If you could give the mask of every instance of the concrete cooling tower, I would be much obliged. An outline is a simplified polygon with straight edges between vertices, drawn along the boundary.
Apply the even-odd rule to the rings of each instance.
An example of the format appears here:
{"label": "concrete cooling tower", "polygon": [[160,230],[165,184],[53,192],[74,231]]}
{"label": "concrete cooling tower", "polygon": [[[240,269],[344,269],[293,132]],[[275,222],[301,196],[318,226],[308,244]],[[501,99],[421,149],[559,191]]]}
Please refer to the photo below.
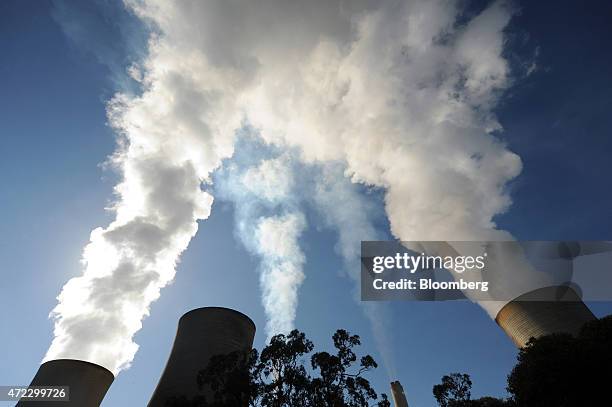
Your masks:
{"label": "concrete cooling tower", "polygon": [[212,357],[218,355],[228,354],[235,351],[242,351],[247,352],[251,350],[256,328],[252,320],[245,315],[237,311],[225,308],[215,307],[206,307],[189,311],[181,317],[172,350],[160,380],[148,405],[150,407],[164,407],[167,401],[176,397],[190,399],[202,394],[197,386],[197,376],[199,371],[205,368]]}
{"label": "concrete cooling tower", "polygon": [[408,407],[408,403],[402,386],[399,381],[391,382],[391,390],[393,402],[395,407]]}
{"label": "concrete cooling tower", "polygon": [[68,386],[69,401],[21,401],[15,406],[20,407],[32,406],[35,407],[51,407],[55,406],[62,407],[99,407],[101,402],[114,379],[113,374],[108,370],[98,365],[84,361],[69,359],[58,359],[49,361],[42,364],[29,386]]}
{"label": "concrete cooling tower", "polygon": [[583,324],[596,318],[573,289],[566,286],[553,286],[538,289],[524,294],[507,303],[498,313],[495,319],[497,323],[506,333],[518,347],[524,347],[531,337],[537,338],[551,333],[568,333],[576,336]]}

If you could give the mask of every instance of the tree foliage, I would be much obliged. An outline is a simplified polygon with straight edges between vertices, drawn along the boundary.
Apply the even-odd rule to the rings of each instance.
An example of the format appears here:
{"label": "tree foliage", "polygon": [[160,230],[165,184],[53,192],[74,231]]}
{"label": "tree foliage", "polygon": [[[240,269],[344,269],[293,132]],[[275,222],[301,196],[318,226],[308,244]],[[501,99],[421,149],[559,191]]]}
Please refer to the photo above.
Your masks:
{"label": "tree foliage", "polygon": [[505,400],[491,397],[484,397],[472,400],[471,393],[472,382],[470,376],[464,373],[452,373],[442,377],[442,383],[438,384],[433,387],[433,393],[439,406],[444,407],[503,407],[510,406],[509,402]]}
{"label": "tree foliage", "polygon": [[[390,407],[386,394],[378,395],[364,375],[378,366],[370,354],[359,358],[353,349],[361,344],[359,336],[351,334],[344,330],[339,330],[333,335],[334,353],[318,352],[311,354],[314,349],[313,343],[307,339],[304,333],[295,330],[286,335],[275,335],[261,353],[254,350],[247,354],[237,352],[212,358],[208,366],[199,372],[197,381],[203,394],[191,400],[184,399],[173,399],[166,406],[171,407],[241,407],[247,405],[255,407],[300,407],[304,406],[331,407],[365,407],[369,406]],[[305,360],[309,357],[310,365],[305,365]]]}
{"label": "tree foliage", "polygon": [[441,407],[453,407],[470,400],[472,383],[469,375],[462,373],[453,373],[442,377],[442,383],[434,386],[433,389],[433,393],[436,400]]}
{"label": "tree foliage", "polygon": [[612,398],[609,394],[609,386],[612,381],[612,316],[586,323],[577,337],[566,334],[553,334],[530,340],[526,347],[521,349],[518,356],[518,362],[508,377],[508,390],[517,406],[532,407],[548,405],[559,407],[612,405]]}
{"label": "tree foliage", "polygon": [[612,405],[612,397],[609,393],[608,387],[612,381],[612,316],[586,323],[577,336],[566,334],[553,334],[531,339],[526,346],[519,350],[517,364],[509,375],[507,389],[511,397],[507,400],[485,397],[475,400],[470,399],[471,380],[467,374],[456,373],[442,377],[442,383],[433,387],[434,396],[441,407],[564,407]]}

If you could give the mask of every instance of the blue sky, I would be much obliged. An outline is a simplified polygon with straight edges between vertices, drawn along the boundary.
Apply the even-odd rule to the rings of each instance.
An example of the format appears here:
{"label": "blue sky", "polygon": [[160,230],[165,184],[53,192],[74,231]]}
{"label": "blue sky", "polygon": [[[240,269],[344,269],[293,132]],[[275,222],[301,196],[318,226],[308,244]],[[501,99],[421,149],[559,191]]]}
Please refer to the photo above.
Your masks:
{"label": "blue sky", "polygon": [[[113,131],[106,125],[105,103],[119,87],[135,86],[114,71],[137,57],[143,39],[119,6],[84,8],[95,23],[85,35],[77,30],[67,36],[57,20],[68,21],[63,7],[46,2],[9,1],[0,3],[0,154],[0,171],[5,181],[0,193],[0,256],[3,266],[0,315],[5,326],[0,337],[0,384],[27,384],[51,342],[53,324],[47,317],[64,282],[81,272],[79,258],[93,228],[108,224],[113,218],[106,210],[117,175],[99,166],[115,148]],[[524,58],[538,51],[536,72],[516,82],[496,109],[508,147],[523,159],[523,172],[510,185],[513,202],[511,209],[496,219],[499,225],[521,239],[610,239],[612,196],[609,184],[612,120],[612,59],[608,42],[612,34],[610,5],[595,1],[588,5],[571,2],[520,2],[521,13],[512,20],[508,58]],[[198,233],[182,257],[174,283],[164,289],[134,340],[141,346],[130,368],[119,375],[104,401],[104,406],[146,405],[164,366],[180,315],[192,308],[211,305],[232,307],[248,314],[259,328],[255,346],[263,345],[265,318],[258,289],[257,262],[235,236],[233,203],[216,200],[210,219],[200,222]],[[460,371],[472,375],[475,395],[504,395],[505,378],[514,363],[517,349],[480,307],[467,302],[428,303],[397,302],[387,304],[389,309],[393,356],[397,377],[388,378],[382,365],[371,377],[378,391],[387,391],[389,379],[401,379],[412,406],[433,406],[431,387],[446,373]],[[314,220],[301,238],[307,261],[295,325],[322,347],[329,346],[332,332],[341,327],[361,335],[365,350],[381,362],[369,324],[355,300],[353,283],[343,275],[344,262],[333,249],[338,236],[307,213]],[[589,303],[596,316],[612,313],[611,303]]]}

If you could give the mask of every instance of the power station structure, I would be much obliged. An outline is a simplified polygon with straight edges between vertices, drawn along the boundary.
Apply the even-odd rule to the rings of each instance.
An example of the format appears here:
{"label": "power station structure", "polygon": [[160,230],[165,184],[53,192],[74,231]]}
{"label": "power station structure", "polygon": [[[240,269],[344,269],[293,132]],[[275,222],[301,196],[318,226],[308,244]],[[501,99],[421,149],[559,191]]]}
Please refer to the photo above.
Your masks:
{"label": "power station structure", "polygon": [[[519,348],[524,347],[531,337],[535,338],[554,333],[568,333],[575,336],[586,322],[596,319],[594,315],[582,300],[579,294],[568,284],[549,286],[531,290],[518,296],[507,303],[499,310],[495,318],[496,322],[515,344]],[[554,258],[573,259],[579,256],[612,251],[612,245],[608,242],[563,242],[554,246],[545,244],[542,249],[547,256]],[[444,256],[455,257],[461,255],[449,242],[421,242],[422,250]]]}
{"label": "power station structure", "polygon": [[[168,401],[175,399],[193,400],[197,396],[209,396],[212,391],[198,387],[197,379],[199,371],[206,367],[213,356],[229,354],[235,352],[249,352],[252,347],[256,329],[255,325],[249,317],[232,309],[216,307],[205,307],[189,311],[180,318],[176,335],[169,358],[156,388],[147,407],[164,407]],[[502,307],[495,319],[497,323],[519,348],[525,346],[531,337],[537,338],[544,335],[564,332],[576,335],[584,323],[597,319],[574,290],[568,286],[554,286],[537,289],[519,296]],[[17,407],[35,406],[40,407],[99,407],[114,379],[113,374],[104,367],[85,361],[69,359],[59,359],[45,362],[39,368],[29,386],[68,386],[69,401],[19,401]],[[402,385],[398,380],[390,384],[395,407],[409,407]]]}
{"label": "power station structure", "polygon": [[404,391],[403,387],[399,381],[394,381],[390,383],[391,388],[391,392],[393,401],[395,407],[408,407],[408,403]]}
{"label": "power station structure", "polygon": [[[148,404],[149,407],[165,407],[167,401],[174,399],[192,400],[197,396],[208,396],[211,392],[206,389],[201,390],[197,382],[198,372],[206,367],[213,356],[224,355],[237,351],[248,353],[252,348],[256,328],[254,323],[249,317],[232,309],[217,307],[205,307],[189,311],[180,318],[177,332],[169,358],[156,388]],[[99,407],[107,391],[114,380],[114,375],[104,367],[85,361],[69,359],[59,359],[42,363],[29,386],[67,386],[68,401],[28,401],[24,398],[18,402],[17,407]]]}
{"label": "power station structure", "polygon": [[[169,400],[183,397],[190,399],[202,395],[196,380],[199,371],[207,366],[212,357],[218,355],[226,355],[236,351],[247,353],[252,349],[256,328],[254,323],[249,317],[232,309],[216,307],[205,307],[189,311],[180,318],[177,332],[170,356],[157,386],[147,407],[164,407]],[[206,389],[203,395],[207,395]]]}
{"label": "power station structure", "polygon": [[[525,347],[531,338],[536,338],[555,333],[567,333],[576,336],[584,324],[597,318],[582,300],[580,296],[572,287],[565,285],[540,288],[523,294],[504,305],[497,314],[495,321],[510,338],[518,348]],[[395,381],[390,383],[393,402],[395,407],[409,407],[403,387],[399,381]]]}
{"label": "power station structure", "polygon": [[27,401],[24,397],[17,403],[16,407],[99,407],[107,391],[114,380],[114,375],[104,367],[85,361],[70,359],[58,359],[45,362],[39,368],[30,385],[31,386],[58,386],[67,387],[67,394],[69,401]]}
{"label": "power station structure", "polygon": [[499,311],[495,319],[497,323],[518,347],[524,347],[531,337],[535,338],[554,333],[566,333],[577,335],[584,323],[597,319],[573,288],[566,286],[552,286],[537,289],[521,295],[508,303]]}

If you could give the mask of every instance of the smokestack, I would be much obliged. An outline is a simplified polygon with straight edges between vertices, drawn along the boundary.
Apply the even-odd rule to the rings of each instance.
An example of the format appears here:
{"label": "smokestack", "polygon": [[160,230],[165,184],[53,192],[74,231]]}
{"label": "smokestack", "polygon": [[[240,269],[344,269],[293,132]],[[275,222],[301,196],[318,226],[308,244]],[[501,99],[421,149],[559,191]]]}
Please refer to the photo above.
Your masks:
{"label": "smokestack", "polygon": [[395,407],[408,407],[408,403],[402,386],[399,381],[392,381],[391,384],[391,391],[394,404]]}
{"label": "smokestack", "polygon": [[554,333],[568,333],[576,336],[585,323],[596,318],[579,296],[570,286],[552,286],[535,290],[522,295],[509,302],[498,313],[495,319],[498,324],[519,348],[524,347],[531,337],[535,338]]}
{"label": "smokestack", "polygon": [[107,391],[114,379],[113,373],[101,366],[92,363],[79,360],[69,359],[58,359],[45,362],[40,367],[32,381],[30,386],[69,386],[68,393],[69,401],[46,402],[36,401],[21,401],[17,403],[16,407],[24,407],[28,406],[39,407],[43,406],[50,407],[56,406],[61,407],[99,407]]}
{"label": "smokestack", "polygon": [[252,320],[240,312],[230,309],[218,307],[205,307],[189,311],[180,318],[177,332],[170,356],[162,375],[147,407],[164,407],[167,401],[173,398],[185,398],[189,400],[201,394],[197,384],[197,376],[199,371],[205,368],[212,357],[218,355],[228,354],[235,351],[242,351],[247,352],[251,350],[256,328]]}

